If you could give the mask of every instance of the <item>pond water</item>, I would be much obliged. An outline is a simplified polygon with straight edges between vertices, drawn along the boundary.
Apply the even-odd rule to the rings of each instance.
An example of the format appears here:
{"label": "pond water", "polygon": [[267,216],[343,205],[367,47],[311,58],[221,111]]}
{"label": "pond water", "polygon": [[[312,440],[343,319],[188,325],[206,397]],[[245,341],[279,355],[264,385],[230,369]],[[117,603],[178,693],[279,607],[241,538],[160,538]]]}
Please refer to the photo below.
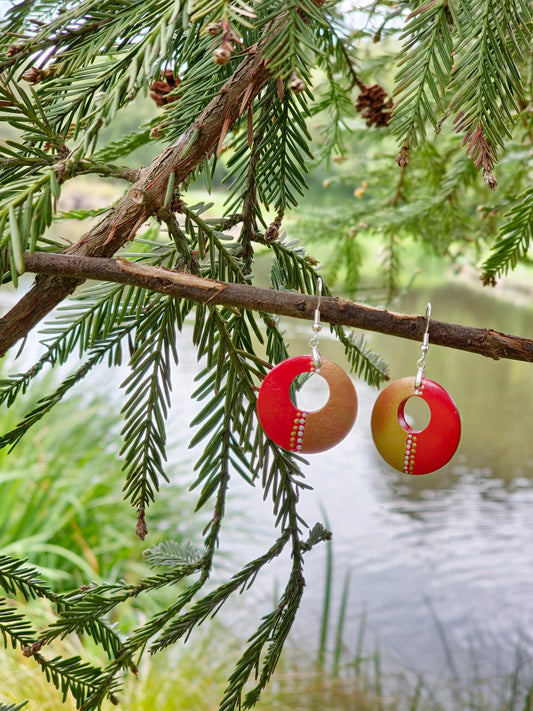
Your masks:
{"label": "pond water", "polygon": [[[430,344],[425,374],[445,387],[457,403],[462,422],[462,438],[455,456],[445,468],[426,476],[412,477],[393,471],[377,454],[370,434],[370,416],[378,391],[355,380],[359,401],[358,419],[350,435],[334,449],[322,454],[310,455],[305,477],[314,489],[302,494],[301,513],[310,525],[327,517],[333,534],[335,616],[346,574],[351,575],[344,639],[348,659],[354,655],[363,616],[367,649],[380,651],[382,664],[435,676],[461,673],[473,663],[483,676],[512,670],[519,647],[527,660],[533,657],[533,366],[513,361],[494,361]],[[436,319],[533,336],[533,312],[457,285],[444,288],[412,292],[394,307],[399,311],[422,315],[429,300]],[[271,506],[258,489],[249,487],[235,476],[231,483],[236,495],[229,500],[229,522],[221,540],[221,547],[243,562],[264,550],[275,538]],[[188,424],[197,405],[189,401],[198,367],[186,328],[178,346],[181,362],[176,371],[170,436],[174,443],[172,458],[189,481],[197,452],[187,449],[191,434]],[[306,556],[306,592],[292,637],[297,647],[316,648],[323,601],[325,545]],[[388,361],[391,379],[415,374],[420,351],[418,343],[369,333],[368,344]],[[279,560],[261,578],[251,600],[243,596],[242,617],[259,619],[271,603],[275,587],[285,583],[291,561]],[[294,322],[286,323],[291,356],[309,352],[310,323]],[[323,330],[321,354],[343,364],[342,349]],[[250,537],[250,521],[256,530]]]}

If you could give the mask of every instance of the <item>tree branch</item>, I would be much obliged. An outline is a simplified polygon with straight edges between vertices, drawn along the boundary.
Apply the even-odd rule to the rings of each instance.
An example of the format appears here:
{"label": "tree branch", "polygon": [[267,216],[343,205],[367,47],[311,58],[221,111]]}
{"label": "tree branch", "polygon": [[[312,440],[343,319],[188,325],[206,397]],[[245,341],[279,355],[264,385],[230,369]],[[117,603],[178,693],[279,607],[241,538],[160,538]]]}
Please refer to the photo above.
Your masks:
{"label": "tree branch", "polygon": [[[26,267],[28,271],[49,275],[49,279],[66,278],[79,283],[87,278],[127,284],[174,296],[212,305],[223,305],[309,320],[313,320],[318,297],[286,291],[276,291],[244,284],[229,283],[201,278],[187,273],[135,263],[122,259],[97,258],[74,255],[43,253],[26,254]],[[496,331],[430,320],[430,343],[478,354],[497,360],[504,359],[533,362],[533,340],[510,335]],[[366,306],[342,298],[322,297],[320,304],[321,319],[328,323],[353,327],[422,342],[426,321],[425,316],[409,316]]]}
{"label": "tree branch", "polygon": [[[264,59],[263,48],[271,42],[274,34],[281,31],[287,18],[283,14],[267,26],[262,39],[248,49],[243,60],[215,98],[210,102],[178,140],[159,155],[150,166],[141,170],[139,178],[118,202],[105,215],[102,220],[65,252],[74,255],[100,257],[111,257],[123,244],[132,239],[149,216],[155,214],[163,205],[169,178],[173,174],[176,187],[183,182],[203,161],[215,152],[222,132],[227,132],[270,79],[271,73]],[[41,276],[27,293],[0,321],[0,357],[19,340],[25,337],[33,327],[80,284],[80,280],[62,277]],[[325,0],[313,0],[319,8]]]}

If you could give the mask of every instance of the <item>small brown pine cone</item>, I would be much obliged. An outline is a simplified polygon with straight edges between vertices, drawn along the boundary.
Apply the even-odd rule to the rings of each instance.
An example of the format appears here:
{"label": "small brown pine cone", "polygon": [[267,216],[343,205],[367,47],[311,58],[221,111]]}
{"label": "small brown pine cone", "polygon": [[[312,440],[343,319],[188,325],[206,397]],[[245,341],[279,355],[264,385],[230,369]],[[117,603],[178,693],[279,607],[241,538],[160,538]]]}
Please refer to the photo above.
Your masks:
{"label": "small brown pine cone", "polygon": [[25,72],[22,76],[23,80],[31,84],[36,84],[40,82],[44,77],[44,72],[37,67],[33,66]]}
{"label": "small brown pine cone", "polygon": [[9,58],[23,51],[24,47],[22,45],[14,44],[9,47],[6,53],[7,57]]}
{"label": "small brown pine cone", "polygon": [[161,79],[153,82],[150,86],[150,96],[154,101],[158,107],[162,107],[169,103],[176,101],[179,97],[175,96],[169,97],[168,95],[180,82],[179,78],[175,77],[172,70],[167,70],[161,75]]}
{"label": "small brown pine cone", "polygon": [[359,112],[366,121],[367,126],[383,127],[388,125],[393,105],[392,99],[386,100],[386,92],[380,85],[376,84],[371,86],[364,86],[361,91],[357,100],[355,108]]}

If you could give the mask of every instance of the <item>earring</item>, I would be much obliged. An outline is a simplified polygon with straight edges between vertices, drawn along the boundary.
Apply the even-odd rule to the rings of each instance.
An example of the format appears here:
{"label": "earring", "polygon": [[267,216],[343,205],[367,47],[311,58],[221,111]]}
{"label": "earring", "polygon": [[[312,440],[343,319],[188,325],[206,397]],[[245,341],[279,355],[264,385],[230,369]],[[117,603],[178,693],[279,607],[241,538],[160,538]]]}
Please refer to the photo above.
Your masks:
{"label": "earring", "polygon": [[[357,415],[358,403],[355,388],[350,378],[341,367],[332,361],[321,357],[318,348],[318,333],[321,329],[320,320],[320,306],[322,287],[322,278],[318,278],[318,302],[314,317],[313,336],[310,341],[312,355],[296,356],[279,363],[266,376],[260,388],[257,403],[258,418],[266,434],[277,444],[287,450],[300,453],[314,453],[324,451],[338,444],[351,430]],[[303,373],[317,373],[325,379],[329,387],[329,398],[325,405],[317,411],[309,412],[295,406],[290,397],[290,387],[296,377]]]}
{"label": "earring", "polygon": [[[432,304],[428,303],[426,314],[426,327],[421,348],[422,354],[417,362],[418,368],[416,377],[407,377],[394,381],[379,394],[374,406],[371,419],[371,429],[374,442],[381,456],[394,468],[404,473],[416,475],[429,473],[443,467],[453,456],[459,443],[461,432],[461,423],[457,408],[453,400],[446,390],[435,382],[424,377],[426,355],[429,348],[429,329]],[[429,407],[431,415],[428,425],[420,431],[413,429],[408,423],[405,416],[405,406],[410,397],[419,397],[425,401]]]}

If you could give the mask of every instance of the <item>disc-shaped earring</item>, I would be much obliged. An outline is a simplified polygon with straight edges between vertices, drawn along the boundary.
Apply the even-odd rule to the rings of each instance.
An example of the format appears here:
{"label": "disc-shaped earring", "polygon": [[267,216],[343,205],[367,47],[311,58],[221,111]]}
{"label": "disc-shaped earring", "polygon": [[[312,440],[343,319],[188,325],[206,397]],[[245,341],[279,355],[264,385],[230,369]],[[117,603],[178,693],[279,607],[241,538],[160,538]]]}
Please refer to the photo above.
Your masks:
{"label": "disc-shaped earring", "polygon": [[[258,417],[265,432],[272,440],[287,450],[304,453],[314,453],[324,451],[336,445],[349,433],[356,419],[358,405],[356,391],[350,378],[340,366],[328,359],[321,359],[320,368],[316,367],[313,356],[304,355],[293,357],[281,362],[268,373],[261,386],[258,397],[257,406]],[[290,387],[295,378],[302,373],[319,373],[326,381],[329,387],[329,399],[322,408],[313,412],[308,412],[295,406],[290,397]]]}
{"label": "disc-shaped earring", "polygon": [[[258,418],[266,434],[277,444],[290,451],[305,453],[314,453],[324,451],[338,444],[351,430],[357,415],[358,403],[355,388],[350,378],[341,367],[332,361],[321,358],[318,348],[318,333],[321,329],[320,320],[320,307],[322,280],[318,278],[318,300],[313,327],[313,336],[310,341],[312,355],[296,356],[279,363],[266,376],[259,391],[257,403]],[[324,406],[318,410],[310,412],[296,406],[290,396],[290,388],[295,379],[303,373],[315,373],[321,375],[327,382],[329,389],[329,397]]]}
{"label": "disc-shaped earring", "polygon": [[[430,379],[422,378],[419,388],[415,388],[415,377],[406,377],[395,381],[382,391],[377,399],[372,412],[371,425],[372,434],[376,447],[383,458],[394,468],[405,473],[414,475],[430,473],[444,466],[453,456],[459,443],[461,431],[460,417],[454,401],[444,388]],[[414,430],[406,421],[404,409],[407,402],[410,397],[419,397],[426,402],[430,410],[431,416],[428,425],[421,431]]]}
{"label": "disc-shaped earring", "polygon": [[[406,377],[395,381],[385,388],[378,397],[374,406],[371,419],[371,428],[374,442],[381,456],[394,468],[404,473],[416,475],[429,473],[443,467],[453,456],[459,443],[461,432],[461,423],[457,408],[452,398],[446,390],[437,383],[424,377],[425,357],[428,349],[431,306],[429,303],[426,315],[426,329],[422,346],[422,355],[418,361],[417,377]],[[421,430],[414,429],[407,421],[405,414],[405,407],[410,397],[418,397],[425,401],[430,411],[430,420],[426,427]]]}

